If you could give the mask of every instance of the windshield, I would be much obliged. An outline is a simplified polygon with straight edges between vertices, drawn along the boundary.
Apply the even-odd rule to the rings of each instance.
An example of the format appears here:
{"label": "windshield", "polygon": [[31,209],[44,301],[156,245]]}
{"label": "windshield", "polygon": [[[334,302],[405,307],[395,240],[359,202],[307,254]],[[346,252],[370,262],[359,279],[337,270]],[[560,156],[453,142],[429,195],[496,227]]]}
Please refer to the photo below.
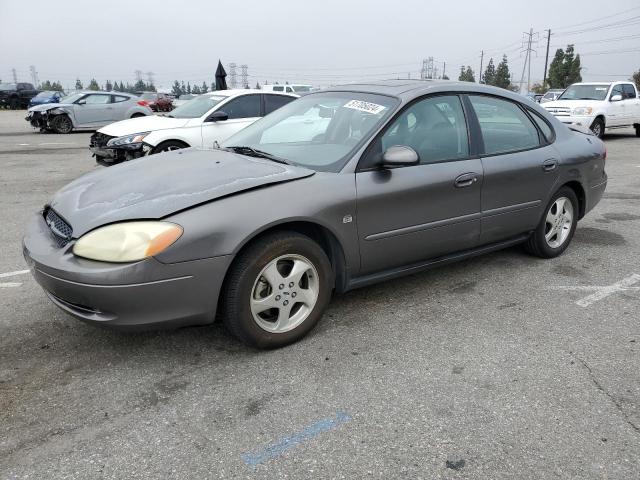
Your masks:
{"label": "windshield", "polygon": [[390,114],[399,103],[396,98],[379,95],[351,92],[325,92],[313,94],[297,99],[254,123],[225,141],[223,147],[247,147],[264,152],[292,163],[319,171],[338,172],[348,160],[351,153],[370,137],[372,133]]}
{"label": "windshield", "polygon": [[15,83],[0,83],[0,91],[14,90],[18,87],[17,86]]}
{"label": "windshield", "polygon": [[172,110],[168,116],[176,118],[197,118],[202,116],[219,103],[227,98],[226,96],[199,96]]}
{"label": "windshield", "polygon": [[73,103],[85,95],[81,93],[75,93],[64,97],[60,99],[60,103],[65,104],[69,104]]}
{"label": "windshield", "polygon": [[576,84],[567,88],[558,98],[558,100],[605,100],[610,85],[604,84],[582,85]]}

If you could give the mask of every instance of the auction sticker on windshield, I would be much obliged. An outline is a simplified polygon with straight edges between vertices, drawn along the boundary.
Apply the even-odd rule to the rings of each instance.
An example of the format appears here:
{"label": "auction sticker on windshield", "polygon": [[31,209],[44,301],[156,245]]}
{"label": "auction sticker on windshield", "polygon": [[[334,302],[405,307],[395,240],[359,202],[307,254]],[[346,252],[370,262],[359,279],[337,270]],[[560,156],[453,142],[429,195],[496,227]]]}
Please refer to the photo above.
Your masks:
{"label": "auction sticker on windshield", "polygon": [[361,111],[372,114],[377,114],[381,112],[387,108],[384,106],[373,103],[356,100],[352,100],[345,104],[344,107]]}

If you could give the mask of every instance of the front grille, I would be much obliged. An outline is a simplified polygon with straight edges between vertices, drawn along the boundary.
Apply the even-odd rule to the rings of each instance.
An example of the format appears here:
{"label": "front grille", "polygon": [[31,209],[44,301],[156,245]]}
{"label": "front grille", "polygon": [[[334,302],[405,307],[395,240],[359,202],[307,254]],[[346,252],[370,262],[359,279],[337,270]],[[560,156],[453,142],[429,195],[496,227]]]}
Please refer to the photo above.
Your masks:
{"label": "front grille", "polygon": [[105,148],[108,142],[108,141],[117,137],[107,135],[99,132],[95,132],[90,138],[90,147]]}
{"label": "front grille", "polygon": [[570,108],[562,107],[550,107],[546,110],[550,113],[555,116],[569,116],[570,114]]}
{"label": "front grille", "polygon": [[63,247],[68,244],[72,237],[72,227],[51,208],[47,208],[44,213],[45,222],[46,222],[55,240],[59,247]]}

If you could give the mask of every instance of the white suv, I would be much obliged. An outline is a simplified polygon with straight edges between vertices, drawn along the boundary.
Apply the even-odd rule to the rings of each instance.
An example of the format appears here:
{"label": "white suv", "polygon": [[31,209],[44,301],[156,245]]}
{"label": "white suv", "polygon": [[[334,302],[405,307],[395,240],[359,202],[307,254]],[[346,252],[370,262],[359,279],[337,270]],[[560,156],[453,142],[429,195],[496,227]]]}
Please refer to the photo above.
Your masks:
{"label": "white suv", "polygon": [[108,165],[137,158],[146,155],[189,147],[212,148],[265,115],[296,99],[298,95],[246,89],[216,91],[196,97],[166,114],[159,116],[155,115],[112,123],[98,130],[90,139],[90,148],[99,164]]}
{"label": "white suv", "polygon": [[541,106],[564,123],[588,127],[601,139],[606,130],[634,126],[636,130],[636,135],[640,137],[640,99],[635,85],[630,82],[614,82],[606,83],[595,82],[591,83],[576,83],[568,87],[555,101],[545,103]]}

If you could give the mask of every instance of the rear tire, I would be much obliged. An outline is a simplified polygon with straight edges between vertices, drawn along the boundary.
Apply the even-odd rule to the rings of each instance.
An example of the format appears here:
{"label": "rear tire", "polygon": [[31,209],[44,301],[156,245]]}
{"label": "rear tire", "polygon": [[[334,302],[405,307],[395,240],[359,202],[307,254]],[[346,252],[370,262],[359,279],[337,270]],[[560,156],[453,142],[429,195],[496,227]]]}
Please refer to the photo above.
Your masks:
{"label": "rear tire", "polygon": [[531,254],[543,258],[553,258],[562,254],[571,242],[577,225],[579,212],[579,204],[575,193],[570,187],[561,187],[552,197],[544,212],[543,216],[537,228],[531,235],[525,244],[525,249]]}
{"label": "rear tire", "polygon": [[62,114],[54,117],[50,123],[52,130],[60,134],[69,134],[73,129],[73,125],[71,119],[66,114]]}
{"label": "rear tire", "polygon": [[293,232],[279,232],[265,236],[246,248],[234,261],[227,276],[223,290],[221,315],[225,326],[235,337],[252,346],[265,349],[277,348],[299,341],[315,326],[322,316],[331,296],[333,281],[333,273],[330,262],[322,248],[309,237]]}
{"label": "rear tire", "polygon": [[605,124],[602,118],[596,118],[593,122],[590,128],[592,131],[597,137],[601,139],[604,137],[605,129]]}
{"label": "rear tire", "polygon": [[11,98],[9,105],[11,110],[17,110],[19,107],[19,100],[16,98]]}
{"label": "rear tire", "polygon": [[189,145],[183,142],[175,140],[168,140],[161,143],[151,150],[151,154],[155,154],[158,153],[171,151],[185,148],[189,148]]}

